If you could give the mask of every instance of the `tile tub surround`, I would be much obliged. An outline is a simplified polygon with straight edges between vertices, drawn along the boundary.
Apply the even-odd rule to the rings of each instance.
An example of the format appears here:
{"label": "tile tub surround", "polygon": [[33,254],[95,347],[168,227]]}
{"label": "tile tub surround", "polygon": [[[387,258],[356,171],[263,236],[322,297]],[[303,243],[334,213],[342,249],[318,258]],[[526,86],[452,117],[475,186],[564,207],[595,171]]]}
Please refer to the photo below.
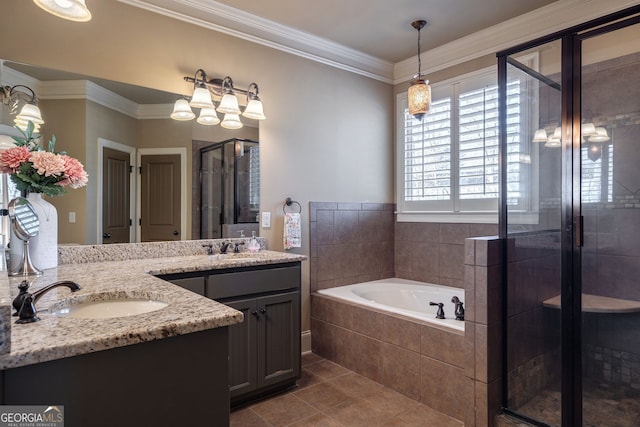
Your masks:
{"label": "tile tub surround", "polygon": [[362,203],[310,202],[310,287],[311,291],[379,279],[394,277],[394,204],[386,203]]}
{"label": "tile tub surround", "polygon": [[[151,274],[166,274],[297,261],[301,261],[305,256],[264,251],[259,258],[245,259],[241,258],[219,259],[205,255],[181,256],[162,258],[61,265],[56,268],[45,270],[44,275],[33,280],[32,291],[59,280],[72,280],[81,285],[81,291],[71,294],[66,287],[57,288],[44,295],[38,303],[40,322],[25,325],[11,324],[11,352],[0,356],[0,370],[154,340],[235,324],[242,321],[242,314],[236,310],[157,278]],[[73,296],[123,290],[134,292],[152,292],[169,305],[161,310],[141,315],[99,320],[62,318],[55,317],[43,310],[55,302]],[[22,278],[9,278],[9,285],[13,297],[18,293],[17,286]]]}
{"label": "tile tub surround", "polygon": [[[312,346],[315,353],[463,422],[468,427],[493,426],[500,407],[501,379],[501,329],[500,318],[501,296],[501,242],[494,237],[467,239],[464,244],[464,280],[466,304],[465,333],[438,328],[388,313],[340,301],[315,293],[311,297],[311,326],[313,335]],[[497,310],[486,310],[487,305],[495,305]]]}

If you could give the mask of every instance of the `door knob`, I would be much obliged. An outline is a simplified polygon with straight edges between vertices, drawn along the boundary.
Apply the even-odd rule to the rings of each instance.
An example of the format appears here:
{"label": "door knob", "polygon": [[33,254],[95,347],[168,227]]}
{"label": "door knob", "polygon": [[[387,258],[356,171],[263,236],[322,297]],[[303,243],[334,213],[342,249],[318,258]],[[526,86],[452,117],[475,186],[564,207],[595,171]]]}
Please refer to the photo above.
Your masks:
{"label": "door knob", "polygon": [[109,233],[104,233],[103,236],[103,238],[107,239],[111,237],[111,234]]}
{"label": "door knob", "polygon": [[179,232],[176,230],[174,230],[172,234],[175,236],[179,235]]}

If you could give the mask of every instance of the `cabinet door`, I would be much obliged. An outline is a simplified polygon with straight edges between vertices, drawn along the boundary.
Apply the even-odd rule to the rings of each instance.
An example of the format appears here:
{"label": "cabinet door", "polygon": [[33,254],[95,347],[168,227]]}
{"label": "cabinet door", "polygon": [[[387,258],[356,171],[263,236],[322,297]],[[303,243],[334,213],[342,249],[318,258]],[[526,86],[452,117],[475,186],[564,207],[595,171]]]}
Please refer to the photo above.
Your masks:
{"label": "cabinet door", "polygon": [[300,371],[300,292],[296,291],[256,299],[258,314],[257,324],[258,332],[258,383],[260,387],[275,384],[281,381],[299,377]]}
{"label": "cabinet door", "polygon": [[238,396],[256,389],[257,385],[257,352],[256,345],[257,341],[256,332],[256,323],[258,323],[258,313],[255,299],[246,299],[227,303],[225,304],[243,313],[244,317],[244,322],[229,326],[229,374],[230,398]]}

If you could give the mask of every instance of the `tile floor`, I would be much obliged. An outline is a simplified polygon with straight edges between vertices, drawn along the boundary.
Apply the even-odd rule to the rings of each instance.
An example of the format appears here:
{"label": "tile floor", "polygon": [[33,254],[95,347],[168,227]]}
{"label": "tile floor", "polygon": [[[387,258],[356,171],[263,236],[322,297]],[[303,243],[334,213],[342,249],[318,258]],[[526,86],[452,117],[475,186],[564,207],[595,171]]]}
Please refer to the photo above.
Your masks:
{"label": "tile floor", "polygon": [[298,387],[288,392],[231,412],[230,427],[272,427],[285,426],[360,427],[391,426],[414,427],[461,427],[463,423],[396,392],[310,352],[302,356],[302,378],[298,382]]}

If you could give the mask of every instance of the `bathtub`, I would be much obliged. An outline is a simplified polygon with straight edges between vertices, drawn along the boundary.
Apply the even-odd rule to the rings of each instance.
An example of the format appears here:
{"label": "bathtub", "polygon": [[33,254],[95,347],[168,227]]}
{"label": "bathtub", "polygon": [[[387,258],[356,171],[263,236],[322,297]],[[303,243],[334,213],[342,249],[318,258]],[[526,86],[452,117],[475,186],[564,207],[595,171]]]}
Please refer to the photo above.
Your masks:
{"label": "bathtub", "polygon": [[[396,314],[464,332],[464,321],[455,320],[455,306],[451,301],[452,297],[457,296],[464,304],[464,289],[433,284],[397,278],[391,278],[320,290],[316,291],[322,295],[333,297],[353,303]],[[430,306],[429,302],[444,303],[445,319],[436,319],[437,306]]]}

